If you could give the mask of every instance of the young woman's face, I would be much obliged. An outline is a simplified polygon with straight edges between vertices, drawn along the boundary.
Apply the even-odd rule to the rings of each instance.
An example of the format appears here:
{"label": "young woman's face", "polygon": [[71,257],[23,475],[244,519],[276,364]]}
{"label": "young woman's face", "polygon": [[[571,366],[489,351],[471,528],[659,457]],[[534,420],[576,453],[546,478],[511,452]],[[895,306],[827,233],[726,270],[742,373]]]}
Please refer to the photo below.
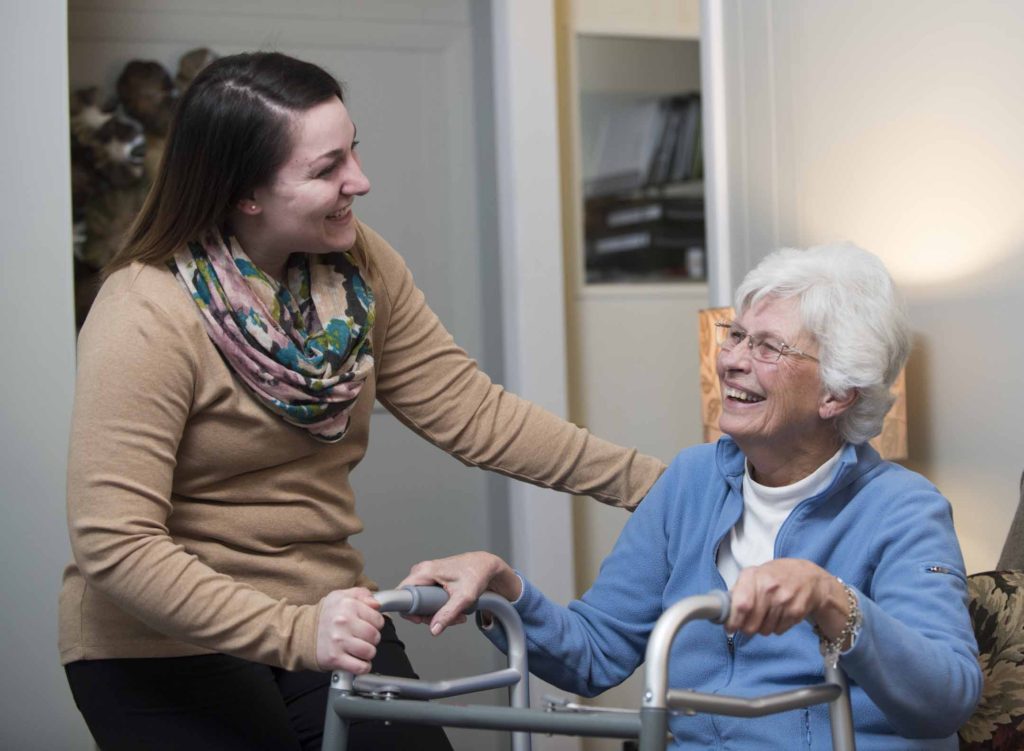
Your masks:
{"label": "young woman's face", "polygon": [[370,184],[363,172],[356,152],[355,127],[343,103],[335,97],[293,117],[291,153],[268,185],[257,189],[248,207],[242,201],[243,211],[251,210],[259,224],[260,244],[283,259],[292,253],[329,253],[351,248],[357,238],[352,206],[355,197],[369,192]]}

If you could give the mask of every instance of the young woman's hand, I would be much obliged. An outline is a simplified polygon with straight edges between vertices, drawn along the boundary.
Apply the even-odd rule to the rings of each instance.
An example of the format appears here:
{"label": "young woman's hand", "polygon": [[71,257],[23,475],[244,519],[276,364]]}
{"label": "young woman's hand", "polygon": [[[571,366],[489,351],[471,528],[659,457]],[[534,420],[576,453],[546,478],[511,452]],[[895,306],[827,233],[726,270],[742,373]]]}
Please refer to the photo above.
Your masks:
{"label": "young woman's hand", "polygon": [[332,591],[323,598],[317,630],[316,661],[322,670],[343,670],[356,674],[367,673],[381,637],[380,632],[385,623],[383,615],[379,611],[379,604],[367,588],[359,587]]}
{"label": "young woman's hand", "polygon": [[731,611],[725,627],[730,632],[738,631],[747,634],[781,634],[807,618],[817,625],[828,638],[836,638],[844,627],[849,611],[845,589],[836,577],[810,561],[798,559],[776,559],[761,565],[743,569],[731,592]]}
{"label": "young woman's hand", "polygon": [[[449,601],[429,619],[431,633],[436,636],[449,626],[466,620],[464,613],[485,591],[493,591],[511,601],[517,600],[521,593],[521,581],[510,566],[498,556],[482,551],[477,551],[440,559],[421,562],[413,566],[409,575],[398,585],[441,585],[449,595]],[[410,615],[409,620],[422,623],[428,619]]]}

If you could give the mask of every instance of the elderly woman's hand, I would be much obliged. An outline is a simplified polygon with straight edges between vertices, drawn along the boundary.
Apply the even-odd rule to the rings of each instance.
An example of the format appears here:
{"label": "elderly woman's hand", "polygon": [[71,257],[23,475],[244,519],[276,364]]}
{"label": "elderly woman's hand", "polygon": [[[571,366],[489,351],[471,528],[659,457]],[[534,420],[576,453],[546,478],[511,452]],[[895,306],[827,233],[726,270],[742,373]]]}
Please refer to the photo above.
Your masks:
{"label": "elderly woman's hand", "polygon": [[[493,591],[511,601],[517,600],[521,592],[521,582],[510,566],[499,557],[487,552],[477,551],[435,560],[421,562],[412,567],[410,573],[399,585],[441,585],[449,595],[449,601],[430,618],[430,631],[436,636],[451,624],[465,622],[464,611],[469,607],[487,590]],[[424,622],[424,618],[409,617],[417,622]]]}
{"label": "elderly woman's hand", "polygon": [[842,631],[849,613],[848,602],[844,588],[836,577],[810,561],[797,559],[777,559],[758,566],[743,569],[731,592],[731,611],[724,628],[731,632],[737,631],[747,634],[781,634],[807,618],[817,625],[827,638],[836,638]]}

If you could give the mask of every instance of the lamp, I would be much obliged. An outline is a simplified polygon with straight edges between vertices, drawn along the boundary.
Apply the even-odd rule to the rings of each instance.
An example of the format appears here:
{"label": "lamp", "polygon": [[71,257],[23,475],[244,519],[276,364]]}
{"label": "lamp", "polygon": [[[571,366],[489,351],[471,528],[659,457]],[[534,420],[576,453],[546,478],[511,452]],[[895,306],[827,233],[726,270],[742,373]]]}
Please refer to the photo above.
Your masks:
{"label": "lamp", "polygon": [[[716,441],[722,434],[718,427],[722,408],[720,389],[716,368],[716,360],[718,348],[715,327],[716,322],[733,320],[734,312],[731,307],[719,307],[700,310],[698,314],[700,361],[701,412],[704,442]],[[907,459],[908,453],[905,371],[900,372],[891,390],[896,397],[895,403],[885,417],[882,432],[870,441],[883,458],[889,460]]]}

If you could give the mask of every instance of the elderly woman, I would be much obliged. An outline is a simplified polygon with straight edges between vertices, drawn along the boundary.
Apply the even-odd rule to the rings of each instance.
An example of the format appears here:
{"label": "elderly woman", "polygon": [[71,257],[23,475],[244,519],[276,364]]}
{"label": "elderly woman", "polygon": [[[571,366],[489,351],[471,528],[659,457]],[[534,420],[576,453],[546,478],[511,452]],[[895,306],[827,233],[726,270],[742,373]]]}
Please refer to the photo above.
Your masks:
{"label": "elderly woman", "polygon": [[[648,636],[659,614],[679,599],[721,587],[731,589],[732,609],[724,629],[705,621],[688,625],[676,641],[671,661],[671,685],[732,695],[760,695],[822,680],[822,654],[837,660],[849,677],[858,749],[956,749],[956,731],[975,707],[981,685],[976,646],[967,611],[965,574],[947,500],[923,477],[882,459],[866,442],[879,432],[892,400],[889,388],[907,360],[909,333],[890,277],[877,257],[848,244],[773,253],[749,274],[737,291],[738,317],[721,326],[717,369],[723,395],[722,440],[682,451],[627,524],[590,591],[567,607],[556,605],[494,555],[478,552],[417,565],[406,582],[426,583],[474,571],[479,583],[511,599],[525,623],[532,672],[563,689],[591,696],[623,681],[642,661]],[[670,726],[679,747],[746,749],[830,748],[827,707],[818,706],[752,720],[710,716],[676,717]],[[436,615],[431,629],[438,633],[464,604],[460,599]]]}

